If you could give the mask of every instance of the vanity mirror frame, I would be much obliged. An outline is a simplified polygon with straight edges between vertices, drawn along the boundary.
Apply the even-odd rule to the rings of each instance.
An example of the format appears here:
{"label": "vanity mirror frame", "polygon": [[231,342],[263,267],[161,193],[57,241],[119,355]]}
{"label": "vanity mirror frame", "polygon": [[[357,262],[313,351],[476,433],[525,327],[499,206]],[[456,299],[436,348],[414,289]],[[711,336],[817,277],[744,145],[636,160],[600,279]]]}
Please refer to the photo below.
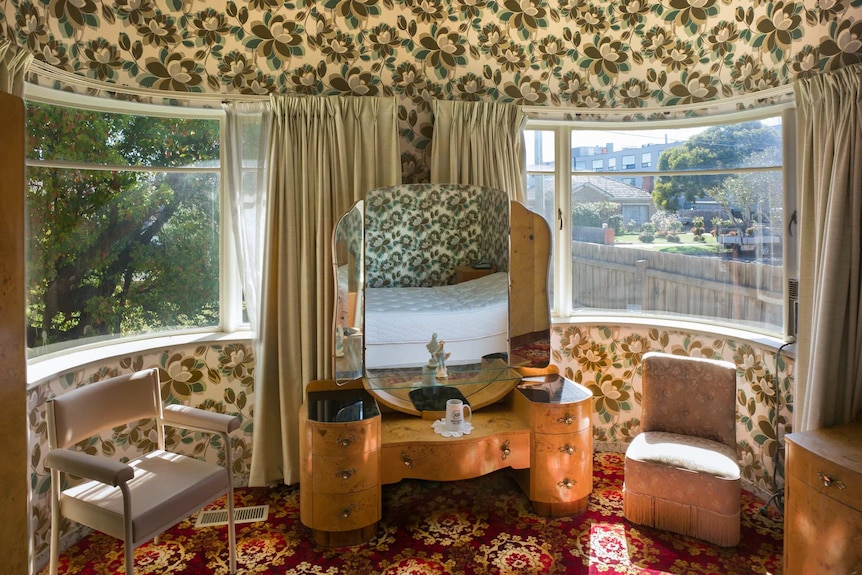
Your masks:
{"label": "vanity mirror frame", "polygon": [[[335,337],[333,360],[335,379],[341,384],[358,379],[383,404],[401,412],[428,417],[440,415],[436,409],[417,409],[408,393],[418,387],[454,388],[461,392],[474,410],[498,401],[519,382],[522,367],[547,367],[550,357],[550,309],[547,285],[551,246],[549,226],[544,219],[518,202],[510,202],[505,192],[484,187],[449,184],[408,184],[373,190],[340,219],[333,233],[333,264],[337,295],[333,325]],[[412,381],[401,372],[388,371],[386,380],[366,364],[366,287],[385,285],[451,285],[457,268],[466,268],[479,259],[488,259],[493,267],[506,272],[508,281],[504,342],[498,352],[482,356],[447,380],[429,381],[418,374]],[[393,238],[374,236],[367,231],[370,209],[379,209],[382,202],[401,200],[413,206],[399,211],[418,230],[432,217],[449,218],[451,213],[442,208],[464,209],[464,198],[481,202],[486,193],[495,207],[486,209],[488,220],[481,222],[472,221],[474,232],[461,233],[466,224],[456,223],[460,228],[449,237],[429,236],[416,244],[425,246],[415,261],[426,274],[400,271],[387,277],[376,272],[374,263],[368,263],[369,252],[400,240],[393,249],[401,249],[410,243],[400,232],[393,232]],[[465,254],[452,256],[450,252],[429,249],[431,239],[466,246]],[[464,238],[496,225],[501,229],[499,238],[479,238],[471,245]],[[386,228],[399,230],[397,219],[387,212]],[[475,247],[481,243],[499,245],[497,254]],[[434,252],[446,262],[439,266],[428,264]],[[414,353],[412,373],[421,373],[421,364],[416,364]],[[473,209],[473,220],[486,217]]]}

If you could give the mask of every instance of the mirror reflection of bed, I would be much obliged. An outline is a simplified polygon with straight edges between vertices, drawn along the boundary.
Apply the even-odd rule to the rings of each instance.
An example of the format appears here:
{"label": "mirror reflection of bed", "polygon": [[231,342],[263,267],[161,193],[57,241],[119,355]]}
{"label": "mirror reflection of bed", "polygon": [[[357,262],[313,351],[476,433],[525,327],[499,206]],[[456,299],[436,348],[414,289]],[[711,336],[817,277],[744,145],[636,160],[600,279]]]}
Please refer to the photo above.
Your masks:
{"label": "mirror reflection of bed", "polygon": [[448,366],[479,364],[483,357],[507,353],[508,342],[508,273],[502,271],[461,283],[436,286],[391,288],[392,287],[366,288],[365,298],[366,339],[365,370],[401,368],[421,366],[429,360],[428,344],[433,334],[445,345],[445,350],[449,355]]}
{"label": "mirror reflection of bed", "polygon": [[[428,345],[433,335],[446,346],[448,377],[431,385],[454,388],[465,395],[469,403],[493,401],[496,397],[485,388],[512,387],[518,378],[511,366],[547,366],[549,357],[549,313],[546,284],[551,236],[543,219],[517,203],[510,203],[505,192],[477,186],[438,184],[414,184],[375,189],[338,223],[334,236],[334,255],[338,292],[335,356],[336,380],[355,379],[360,373],[384,405],[419,415],[423,410],[411,404],[409,393],[422,379],[422,368],[430,359]],[[364,357],[358,358],[355,350],[364,346]]]}

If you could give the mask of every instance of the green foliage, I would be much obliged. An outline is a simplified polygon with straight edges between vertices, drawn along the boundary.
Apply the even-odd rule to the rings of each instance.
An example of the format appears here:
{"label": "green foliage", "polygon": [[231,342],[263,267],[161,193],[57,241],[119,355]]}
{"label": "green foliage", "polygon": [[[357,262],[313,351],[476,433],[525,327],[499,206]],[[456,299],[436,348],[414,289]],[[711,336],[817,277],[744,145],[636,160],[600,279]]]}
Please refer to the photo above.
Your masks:
{"label": "green foliage", "polygon": [[[218,321],[219,236],[219,182],[217,172],[159,171],[159,167],[182,167],[204,162],[217,166],[219,155],[219,127],[216,121],[172,119],[101,113],[44,105],[28,104],[28,157],[34,160],[54,160],[112,167],[108,169],[34,167],[28,168],[27,211],[27,272],[29,344],[55,343],[87,337],[130,334],[186,326],[216,325]],[[146,171],[128,170],[122,167],[155,167]]]}
{"label": "green foliage", "polygon": [[[658,160],[658,170],[731,169],[751,165],[752,158],[780,151],[780,135],[774,130],[758,121],[738,124],[715,126],[689,139],[686,143],[663,151]],[[654,203],[661,209],[675,211],[681,207],[683,200],[690,202],[702,198],[713,198],[721,202],[715,195],[729,175],[686,175],[680,176],[660,176],[653,192]]]}
{"label": "green foliage", "polygon": [[621,222],[621,209],[619,204],[612,202],[586,202],[582,203],[575,203],[572,209],[572,223],[574,226],[595,227],[601,227],[604,223],[616,230]]}

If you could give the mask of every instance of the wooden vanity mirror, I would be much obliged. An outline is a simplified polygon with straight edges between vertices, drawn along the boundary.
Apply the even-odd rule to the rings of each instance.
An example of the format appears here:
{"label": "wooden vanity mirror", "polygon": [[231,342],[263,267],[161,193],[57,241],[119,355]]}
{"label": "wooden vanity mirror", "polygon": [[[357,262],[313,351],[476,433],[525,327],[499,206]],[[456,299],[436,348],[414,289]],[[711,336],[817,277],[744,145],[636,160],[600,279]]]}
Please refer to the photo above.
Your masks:
{"label": "wooden vanity mirror", "polygon": [[[337,223],[333,236],[333,254],[338,296],[335,311],[335,378],[339,384],[361,378],[364,386],[380,403],[401,412],[428,417],[438,417],[449,397],[463,398],[475,410],[495,402],[509,393],[520,379],[519,367],[546,367],[550,361],[550,317],[547,280],[550,251],[550,231],[544,219],[517,202],[509,202],[506,192],[479,186],[444,184],[409,184],[373,190]],[[435,333],[437,346],[443,341],[445,370],[442,376],[429,363]]]}

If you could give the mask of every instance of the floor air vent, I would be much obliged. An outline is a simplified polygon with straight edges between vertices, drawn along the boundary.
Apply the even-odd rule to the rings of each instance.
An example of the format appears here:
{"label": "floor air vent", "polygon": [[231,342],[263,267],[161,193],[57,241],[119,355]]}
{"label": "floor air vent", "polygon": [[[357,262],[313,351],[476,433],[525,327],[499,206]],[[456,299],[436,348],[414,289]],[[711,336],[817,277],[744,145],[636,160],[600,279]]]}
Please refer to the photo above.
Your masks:
{"label": "floor air vent", "polygon": [[[267,520],[269,507],[268,505],[262,505],[258,506],[234,508],[235,523],[249,523]],[[201,511],[194,527],[198,528],[212,526],[226,525],[227,521],[228,513],[227,509],[215,509]]]}

